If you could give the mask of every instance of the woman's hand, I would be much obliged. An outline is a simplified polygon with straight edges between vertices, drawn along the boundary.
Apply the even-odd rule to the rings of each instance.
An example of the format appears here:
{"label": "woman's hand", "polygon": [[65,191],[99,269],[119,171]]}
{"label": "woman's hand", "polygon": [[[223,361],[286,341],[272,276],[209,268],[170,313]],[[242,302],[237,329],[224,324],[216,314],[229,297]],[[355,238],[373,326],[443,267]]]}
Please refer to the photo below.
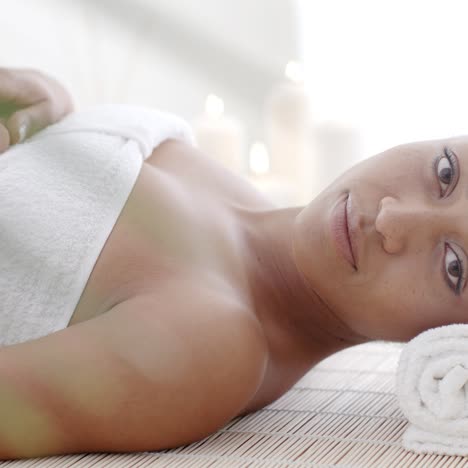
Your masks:
{"label": "woman's hand", "polygon": [[20,142],[49,125],[53,124],[72,111],[74,106],[70,95],[66,89],[55,79],[36,70],[28,69],[9,69],[0,67],[0,153],[6,150],[9,146]]}

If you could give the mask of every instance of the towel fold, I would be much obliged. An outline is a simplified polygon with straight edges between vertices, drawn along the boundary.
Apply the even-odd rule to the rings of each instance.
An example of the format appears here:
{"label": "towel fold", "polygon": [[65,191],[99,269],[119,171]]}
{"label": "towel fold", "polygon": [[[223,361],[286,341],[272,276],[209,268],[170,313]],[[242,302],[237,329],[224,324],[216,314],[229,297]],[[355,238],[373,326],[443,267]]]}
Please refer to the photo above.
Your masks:
{"label": "towel fold", "polygon": [[418,335],[405,345],[400,355],[396,378],[396,391],[400,408],[410,423],[403,436],[402,443],[405,448],[416,452],[468,456],[468,324],[454,324],[430,329]]}

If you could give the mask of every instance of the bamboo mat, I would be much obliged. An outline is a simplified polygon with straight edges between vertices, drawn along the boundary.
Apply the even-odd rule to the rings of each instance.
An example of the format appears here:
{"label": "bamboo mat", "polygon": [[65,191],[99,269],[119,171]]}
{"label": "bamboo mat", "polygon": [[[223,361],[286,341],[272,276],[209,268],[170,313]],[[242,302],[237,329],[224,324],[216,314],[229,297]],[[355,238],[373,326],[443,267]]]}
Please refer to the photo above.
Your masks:
{"label": "bamboo mat", "polygon": [[133,454],[90,454],[4,462],[0,462],[0,467],[113,467],[266,467],[270,468],[339,466],[346,467],[468,467],[468,458],[449,456],[416,454],[402,449],[400,439],[408,423],[399,408],[395,393],[395,374],[402,343],[372,342],[350,348],[335,354],[319,363],[282,397],[270,405],[252,414],[233,420],[216,433],[198,442],[177,449]]}

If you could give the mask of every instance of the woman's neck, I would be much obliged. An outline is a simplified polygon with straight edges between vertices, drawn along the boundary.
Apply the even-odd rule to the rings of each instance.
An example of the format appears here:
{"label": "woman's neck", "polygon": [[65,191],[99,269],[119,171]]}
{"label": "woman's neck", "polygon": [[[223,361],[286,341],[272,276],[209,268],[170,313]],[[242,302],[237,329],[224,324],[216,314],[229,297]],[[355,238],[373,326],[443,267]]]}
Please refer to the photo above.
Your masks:
{"label": "woman's neck", "polygon": [[285,361],[298,363],[298,367],[305,369],[312,367],[320,360],[338,351],[354,345],[364,343],[371,340],[357,334],[346,325],[316,293],[305,280],[294,261],[292,242],[292,229],[295,218],[303,207],[293,207],[282,209],[274,209],[267,211],[243,211],[239,213],[245,248],[245,274],[248,279],[249,293],[253,309],[263,328],[270,346],[270,352],[274,354],[278,363]]}

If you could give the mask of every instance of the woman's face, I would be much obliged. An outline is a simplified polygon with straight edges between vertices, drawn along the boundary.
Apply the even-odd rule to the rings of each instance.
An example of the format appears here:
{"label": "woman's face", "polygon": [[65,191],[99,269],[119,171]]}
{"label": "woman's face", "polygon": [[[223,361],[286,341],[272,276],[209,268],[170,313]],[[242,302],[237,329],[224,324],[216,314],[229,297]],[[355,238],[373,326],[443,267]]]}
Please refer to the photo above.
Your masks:
{"label": "woman's face", "polygon": [[[294,249],[297,265],[319,296],[355,331],[370,338],[407,341],[428,328],[455,323],[468,323],[468,151],[468,136],[451,139],[412,143],[393,148],[359,163],[339,177],[298,214],[294,226]],[[339,253],[330,235],[330,217],[333,209],[346,199],[348,192],[352,216],[359,227],[355,239],[358,245],[357,270]]]}

